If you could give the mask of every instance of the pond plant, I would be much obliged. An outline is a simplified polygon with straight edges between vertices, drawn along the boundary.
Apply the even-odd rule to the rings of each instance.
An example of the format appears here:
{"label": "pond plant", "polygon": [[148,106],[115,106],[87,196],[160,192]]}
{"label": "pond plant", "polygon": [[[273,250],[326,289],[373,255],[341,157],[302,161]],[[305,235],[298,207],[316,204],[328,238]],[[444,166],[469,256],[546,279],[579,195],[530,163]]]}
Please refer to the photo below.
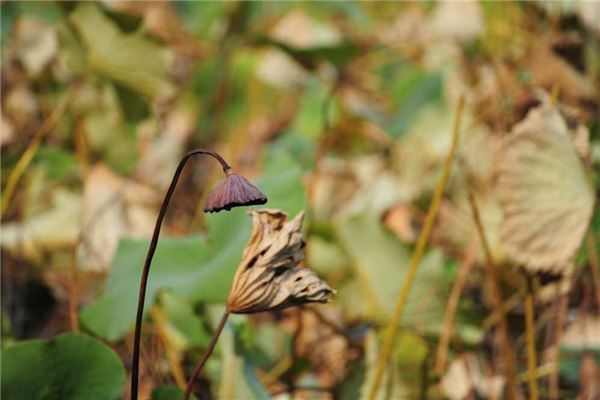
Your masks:
{"label": "pond plant", "polygon": [[229,210],[233,207],[266,204],[267,198],[244,177],[233,172],[228,163],[217,152],[206,150],[194,150],[185,155],[180,161],[174,174],[160,209],[146,257],[141,277],[135,328],[133,353],[132,358],[131,391],[131,399],[136,400],[138,396],[139,362],[141,334],[141,330],[145,297],[148,277],[152,261],[157,245],[163,220],[180,176],[188,160],[197,155],[207,155],[218,161],[222,167],[227,179],[222,182],[208,195],[204,208],[204,212],[217,212],[223,210]]}
{"label": "pond plant", "polygon": [[[301,265],[304,259],[305,242],[301,230],[304,213],[299,213],[292,221],[287,221],[287,214],[280,210],[263,209],[249,212],[253,219],[253,227],[251,237],[244,250],[241,261],[235,274],[227,302],[227,307],[207,347],[205,353],[192,373],[186,388],[184,399],[189,399],[194,382],[212,352],[230,314],[246,314],[280,309],[312,302],[327,302],[330,295],[335,293],[328,285],[317,277],[315,273]],[[196,150],[187,154],[179,163],[161,206],[142,272],[137,310],[132,363],[131,399],[136,400],[138,395],[139,362],[142,318],[148,277],[152,259],[156,249],[162,223],[171,198],[185,164],[193,155],[210,155],[222,165],[226,178],[208,195],[203,212],[211,213],[230,209],[234,207],[266,204],[267,197],[245,178],[233,172],[230,166],[218,153],[204,150]]]}

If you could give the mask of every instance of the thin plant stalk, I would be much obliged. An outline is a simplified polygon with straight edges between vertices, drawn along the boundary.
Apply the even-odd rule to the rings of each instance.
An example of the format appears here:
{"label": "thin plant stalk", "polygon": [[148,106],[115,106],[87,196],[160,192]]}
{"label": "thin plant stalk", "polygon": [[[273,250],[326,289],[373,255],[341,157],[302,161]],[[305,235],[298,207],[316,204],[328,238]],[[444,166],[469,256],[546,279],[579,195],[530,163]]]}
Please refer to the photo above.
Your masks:
{"label": "thin plant stalk", "polygon": [[452,336],[454,319],[462,291],[475,261],[476,247],[471,246],[466,254],[459,271],[458,276],[453,285],[447,303],[443,324],[443,328],[436,352],[436,359],[434,368],[434,372],[439,375],[443,373],[447,358],[447,354],[451,336]]}
{"label": "thin plant stalk", "polygon": [[533,287],[531,278],[527,277],[527,286],[528,288],[525,303],[526,325],[526,337],[528,369],[529,398],[532,400],[537,400],[538,396],[537,373],[536,369],[537,363],[537,359],[535,343],[535,321],[534,310]]}
{"label": "thin plant stalk", "polygon": [[32,161],[40,146],[42,141],[56,124],[66,110],[79,86],[77,84],[65,94],[62,100],[43,123],[35,133],[33,139],[12,170],[8,178],[7,183],[0,199],[0,216],[4,215],[14,194],[14,192],[22,176]]}
{"label": "thin plant stalk", "polygon": [[506,372],[507,385],[508,389],[508,399],[517,399],[517,389],[515,381],[516,371],[515,357],[512,350],[508,330],[508,325],[498,278],[496,274],[496,267],[492,257],[490,248],[486,238],[477,204],[473,194],[469,191],[468,197],[475,224],[485,256],[485,268],[491,290],[491,295],[498,318],[498,322],[502,343],[502,350]]}
{"label": "thin plant stalk", "polygon": [[141,331],[146,289],[150,267],[157,245],[163,220],[171,198],[174,192],[175,188],[186,162],[193,156],[198,155],[208,155],[214,158],[223,166],[224,173],[231,169],[225,160],[218,154],[212,151],[200,150],[196,150],[189,153],[182,158],[178,165],[164,199],[155,225],[153,234],[147,254],[141,278],[136,319],[132,360],[131,396],[131,400],[137,400],[138,394],[139,366]]}
{"label": "thin plant stalk", "polygon": [[78,316],[78,300],[79,296],[78,279],[76,255],[77,247],[73,246],[70,253],[69,274],[69,297],[68,295],[69,303],[69,318],[71,331],[78,333],[80,330]]}
{"label": "thin plant stalk", "polygon": [[560,344],[564,328],[567,310],[568,308],[569,298],[567,294],[562,294],[558,301],[558,309],[555,326],[554,348],[552,354],[552,360],[553,368],[549,378],[549,395],[550,399],[554,400],[558,399],[559,387],[559,373],[560,351]]}
{"label": "thin plant stalk", "polygon": [[435,190],[428,212],[426,216],[423,228],[420,234],[408,268],[407,275],[400,292],[391,318],[386,328],[386,333],[383,346],[378,358],[373,383],[369,391],[368,400],[374,400],[376,396],[378,388],[381,382],[385,368],[393,349],[398,334],[399,324],[401,318],[423,254],[433,226],[450,173],[451,167],[457,150],[460,132],[461,119],[464,107],[464,96],[459,101],[457,113],[454,126],[451,146],[447,157],[445,161],[444,168]]}
{"label": "thin plant stalk", "polygon": [[590,228],[586,239],[586,243],[591,273],[595,289],[597,305],[600,309],[600,263],[594,235],[592,229]]}
{"label": "thin plant stalk", "polygon": [[184,395],[184,400],[189,400],[191,394],[193,383],[197,378],[206,362],[212,353],[219,338],[222,332],[230,313],[227,311],[225,311],[215,331],[212,336],[208,346],[203,356],[195,368],[188,382]]}

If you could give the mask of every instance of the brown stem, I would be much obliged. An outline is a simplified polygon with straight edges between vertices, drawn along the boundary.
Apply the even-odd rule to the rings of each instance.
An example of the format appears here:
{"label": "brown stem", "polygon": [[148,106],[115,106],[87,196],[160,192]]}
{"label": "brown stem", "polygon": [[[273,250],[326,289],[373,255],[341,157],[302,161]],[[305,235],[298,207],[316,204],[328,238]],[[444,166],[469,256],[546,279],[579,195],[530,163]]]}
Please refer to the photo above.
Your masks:
{"label": "brown stem", "polygon": [[194,382],[200,373],[204,365],[212,353],[217,342],[217,341],[221,334],[229,315],[229,311],[225,311],[215,331],[212,336],[208,346],[202,358],[194,370],[188,382],[185,393],[183,399],[188,400],[191,394],[193,382]]}
{"label": "brown stem", "polygon": [[77,243],[71,250],[70,258],[69,271],[69,297],[68,295],[69,303],[69,315],[70,325],[71,331],[78,333],[80,330],[78,318],[78,299],[79,295],[77,265],[76,266],[77,260]]}
{"label": "brown stem", "polygon": [[558,301],[558,311],[555,325],[554,344],[552,354],[553,369],[549,379],[550,400],[554,400],[558,399],[559,385],[559,373],[560,351],[560,344],[565,323],[569,300],[568,294],[562,294]]}
{"label": "brown stem", "polygon": [[535,324],[533,283],[532,278],[528,276],[527,279],[527,294],[525,302],[526,326],[526,337],[528,369],[529,397],[530,400],[538,400],[537,368],[537,358],[535,342]]}
{"label": "brown stem", "polygon": [[183,157],[178,165],[164,199],[155,225],[153,234],[147,254],[141,278],[137,311],[132,362],[131,395],[131,400],[137,400],[138,392],[139,364],[139,360],[142,320],[146,289],[149,271],[153,256],[156,249],[163,219],[165,215],[171,198],[182,171],[189,158],[195,155],[202,154],[208,155],[214,158],[221,164],[225,173],[231,168],[219,154],[211,151],[201,150],[194,150]]}
{"label": "brown stem", "polygon": [[453,323],[456,312],[462,291],[466,283],[475,260],[477,248],[472,246],[468,249],[459,271],[458,276],[453,285],[448,299],[439,342],[436,353],[436,358],[434,366],[434,372],[438,375],[442,376],[446,364],[448,349],[453,329]]}
{"label": "brown stem", "polygon": [[594,235],[593,231],[590,227],[586,240],[586,243],[588,251],[589,256],[589,263],[593,282],[593,286],[595,287],[597,306],[600,307],[600,263]]}
{"label": "brown stem", "polygon": [[507,382],[507,398],[514,400],[518,398],[517,387],[515,381],[516,371],[516,365],[515,356],[511,347],[506,311],[503,304],[502,294],[498,278],[496,273],[496,269],[489,245],[486,238],[481,218],[477,204],[473,194],[469,191],[468,197],[475,224],[485,256],[485,264],[486,273],[491,289],[491,296],[494,303],[495,311],[499,314],[498,325],[502,342],[502,351]]}

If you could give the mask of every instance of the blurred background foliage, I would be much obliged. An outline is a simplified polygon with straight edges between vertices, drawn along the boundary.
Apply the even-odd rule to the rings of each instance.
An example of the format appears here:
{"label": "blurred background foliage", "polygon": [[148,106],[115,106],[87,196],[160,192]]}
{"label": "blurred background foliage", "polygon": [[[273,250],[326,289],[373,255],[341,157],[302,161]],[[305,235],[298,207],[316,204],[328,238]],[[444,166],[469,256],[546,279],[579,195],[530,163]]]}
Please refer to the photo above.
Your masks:
{"label": "blurred background foliage", "polygon": [[[2,163],[2,396],[13,399],[55,399],[59,392],[72,399],[109,399],[128,395],[127,374],[140,273],[160,202],[180,158],[192,148],[214,148],[267,195],[269,208],[280,208],[292,216],[307,210],[307,264],[339,292],[331,304],[232,318],[195,389],[196,398],[364,399],[385,326],[394,307],[433,189],[441,173],[460,96],[467,98],[460,149],[430,242],[421,264],[402,322],[402,330],[386,372],[380,399],[500,397],[505,386],[493,303],[467,193],[476,197],[506,304],[520,392],[527,397],[523,299],[526,276],[535,279],[539,386],[544,398],[570,398],[599,393],[600,325],[596,268],[600,218],[596,204],[586,242],[558,220],[548,222],[534,237],[558,236],[582,249],[571,266],[531,275],[516,266],[502,239],[503,208],[494,192],[497,150],[514,126],[539,104],[559,104],[568,127],[581,157],[550,171],[549,186],[563,178],[559,171],[585,168],[587,180],[572,190],[598,190],[600,154],[598,114],[600,63],[600,7],[594,2],[112,2],[46,2],[10,1],[1,3]],[[150,274],[142,352],[142,398],[175,399],[210,338],[250,231],[250,219],[243,209],[203,216],[202,199],[221,177],[216,164],[202,158],[187,168],[174,198]],[[556,187],[555,207],[567,207],[568,188]],[[449,342],[441,370],[434,369],[443,336]],[[460,296],[454,309],[448,304],[452,292]],[[548,198],[537,186],[531,199]],[[558,351],[561,355],[558,374],[552,366]],[[589,217],[582,216],[581,230],[587,229]],[[32,378],[41,388],[29,393]]]}

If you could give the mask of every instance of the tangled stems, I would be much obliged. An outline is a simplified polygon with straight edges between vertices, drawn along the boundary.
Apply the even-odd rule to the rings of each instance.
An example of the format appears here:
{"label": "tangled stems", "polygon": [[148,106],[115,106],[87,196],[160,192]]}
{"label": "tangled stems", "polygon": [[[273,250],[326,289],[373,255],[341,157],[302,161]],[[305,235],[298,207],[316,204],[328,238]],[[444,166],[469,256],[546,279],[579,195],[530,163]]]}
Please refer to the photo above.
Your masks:
{"label": "tangled stems", "polygon": [[192,374],[188,382],[183,399],[188,400],[191,394],[193,383],[197,377],[200,373],[204,365],[212,353],[220,335],[224,327],[230,313],[226,310],[223,315],[215,331],[212,336],[208,346],[201,360],[197,365]]}
{"label": "tangled stems", "polygon": [[138,396],[139,364],[140,345],[142,320],[146,289],[151,262],[156,249],[163,219],[165,215],[171,198],[182,171],[187,161],[193,156],[201,154],[210,156],[217,160],[221,165],[226,174],[231,168],[223,158],[215,152],[204,150],[194,150],[183,157],[179,163],[173,177],[164,199],[155,225],[154,230],[146,258],[141,278],[137,311],[132,361],[131,394],[131,400],[137,400]]}

